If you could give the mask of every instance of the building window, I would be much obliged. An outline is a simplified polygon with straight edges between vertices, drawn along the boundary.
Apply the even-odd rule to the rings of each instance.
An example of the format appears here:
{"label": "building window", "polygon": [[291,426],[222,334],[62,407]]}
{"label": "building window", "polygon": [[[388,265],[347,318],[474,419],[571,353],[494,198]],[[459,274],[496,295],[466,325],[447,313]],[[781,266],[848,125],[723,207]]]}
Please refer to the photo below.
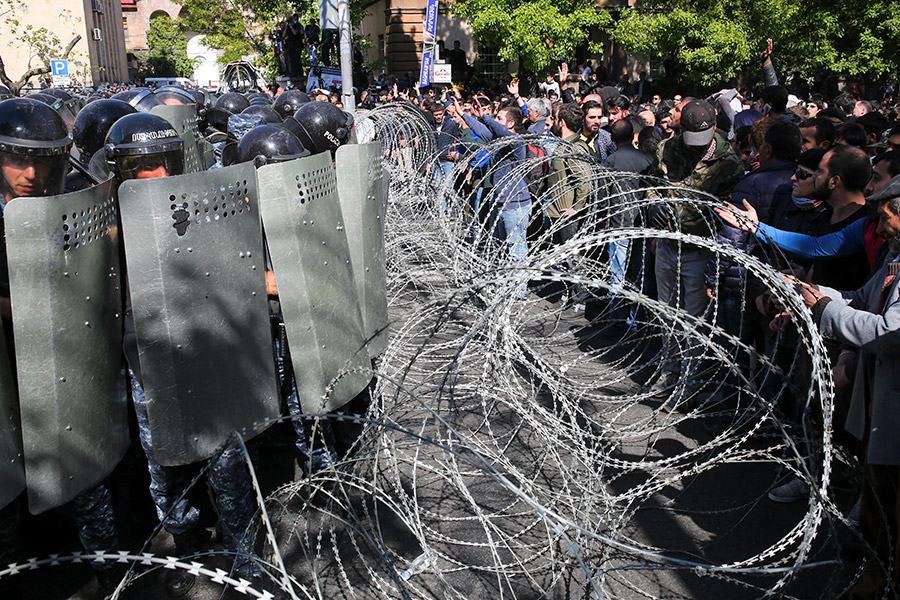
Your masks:
{"label": "building window", "polygon": [[128,19],[123,17],[123,27],[124,37],[127,42],[129,40]]}
{"label": "building window", "polygon": [[496,49],[488,46],[478,46],[476,61],[480,64],[482,73],[486,77],[491,78],[504,77],[507,73],[507,65],[498,58]]}

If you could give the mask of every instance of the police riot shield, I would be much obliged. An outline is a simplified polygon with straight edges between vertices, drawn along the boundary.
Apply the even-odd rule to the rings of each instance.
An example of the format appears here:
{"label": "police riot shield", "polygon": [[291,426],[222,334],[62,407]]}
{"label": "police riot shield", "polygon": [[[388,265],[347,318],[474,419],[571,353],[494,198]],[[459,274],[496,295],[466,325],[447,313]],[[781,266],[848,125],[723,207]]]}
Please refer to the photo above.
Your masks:
{"label": "police riot shield", "polygon": [[15,385],[12,373],[12,366],[7,348],[6,337],[2,322],[0,322],[0,508],[5,507],[25,489],[25,476],[19,411]]}
{"label": "police riot shield", "polygon": [[388,320],[384,252],[384,214],[388,175],[382,166],[381,148],[379,142],[360,145],[345,145],[338,148],[336,155],[336,173],[342,213],[350,250],[355,282],[362,312],[364,331],[368,344],[369,355],[373,358],[381,353],[387,345]]}
{"label": "police riot shield", "polygon": [[12,200],[5,209],[5,222],[25,467],[30,511],[36,514],[63,504],[101,480],[113,470],[128,447],[127,404],[122,365],[122,296],[119,259],[119,234],[112,179],[97,186],[69,194],[52,197],[23,197]]}
{"label": "police riot shield", "polygon": [[261,167],[258,171],[262,217],[286,329],[301,406],[304,412],[318,414],[340,408],[365,388],[372,376],[364,371],[370,366],[348,245],[330,152]]}
{"label": "police riot shield", "polygon": [[164,119],[172,125],[184,141],[184,173],[193,173],[205,170],[198,142],[200,137],[196,119],[196,109],[194,104],[187,105],[160,105],[152,108],[151,113]]}
{"label": "police riot shield", "polygon": [[269,420],[280,416],[264,273],[265,267],[254,167],[249,163],[216,170],[168,178],[124,181],[118,188],[127,271],[143,384],[145,391],[154,458],[163,466],[181,465],[208,458],[237,431],[245,440],[265,430]]}
{"label": "police riot shield", "polygon": [[201,170],[207,170],[216,164],[215,148],[208,140],[201,138],[198,141],[198,151],[200,156],[201,166]]}

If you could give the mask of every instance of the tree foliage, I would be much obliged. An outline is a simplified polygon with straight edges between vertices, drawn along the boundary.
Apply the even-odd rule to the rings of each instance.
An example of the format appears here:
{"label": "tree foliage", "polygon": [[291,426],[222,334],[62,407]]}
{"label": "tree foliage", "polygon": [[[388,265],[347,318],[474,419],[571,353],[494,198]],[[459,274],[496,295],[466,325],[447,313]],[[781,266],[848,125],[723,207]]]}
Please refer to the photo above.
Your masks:
{"label": "tree foliage", "polygon": [[[73,17],[70,10],[63,10],[61,16],[67,18],[72,23],[72,37],[64,47],[59,35],[44,27],[35,27],[20,20],[21,16],[28,12],[28,5],[23,0],[0,0],[0,18],[3,24],[3,31],[9,34],[7,46],[27,49],[28,58],[26,71],[14,81],[7,73],[4,61],[0,56],[0,82],[8,88],[13,95],[18,96],[22,88],[34,77],[47,75],[51,72],[50,59],[69,59],[74,47],[82,38],[76,31],[76,23],[82,19]],[[70,60],[75,67],[84,67],[86,63],[73,56]]]}
{"label": "tree foliage", "polygon": [[147,39],[148,51],[138,54],[142,64],[139,73],[142,78],[149,77],[191,77],[196,66],[196,62],[187,56],[187,41],[184,35],[169,16],[163,15],[152,20],[147,33]]}
{"label": "tree foliage", "polygon": [[810,77],[832,72],[877,77],[898,71],[900,63],[900,14],[896,13],[896,0],[871,0],[860,4],[822,0],[640,0],[634,8],[622,10],[621,17],[611,28],[611,37],[628,51],[637,52],[649,57],[673,58],[682,75],[702,85],[710,85],[733,78],[765,45],[765,38],[774,38],[776,52],[775,59],[780,68],[798,71]]}
{"label": "tree foliage", "polygon": [[[174,0],[183,6],[179,22],[182,31],[193,31],[206,34],[205,43],[208,47],[224,50],[220,62],[226,63],[236,61],[252,55],[254,65],[263,69],[269,79],[275,78],[276,64],[269,36],[277,23],[295,13],[299,15],[301,23],[305,24],[310,19],[319,20],[318,0]],[[356,27],[365,15],[365,0],[351,0],[350,5],[351,23]]]}
{"label": "tree foliage", "polygon": [[[569,59],[574,55],[574,51],[589,39],[591,27],[605,27],[612,21],[607,12],[598,10],[592,0],[459,0],[452,5],[453,15],[467,19],[480,43],[496,47],[500,59],[506,61],[521,59],[525,68],[535,72],[541,71],[562,59]],[[591,44],[591,52],[599,52],[600,48]]]}

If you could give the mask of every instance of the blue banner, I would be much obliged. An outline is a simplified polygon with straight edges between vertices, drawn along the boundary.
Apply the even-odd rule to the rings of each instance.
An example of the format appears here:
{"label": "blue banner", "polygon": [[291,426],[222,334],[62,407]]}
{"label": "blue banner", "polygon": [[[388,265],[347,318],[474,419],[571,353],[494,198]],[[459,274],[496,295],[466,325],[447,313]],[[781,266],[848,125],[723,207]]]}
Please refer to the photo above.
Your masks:
{"label": "blue banner", "polygon": [[438,10],[438,0],[428,0],[425,23],[425,36],[429,35],[433,37],[435,35]]}
{"label": "blue banner", "polygon": [[429,85],[431,81],[432,53],[429,49],[423,53],[422,62],[418,87],[424,87]]}

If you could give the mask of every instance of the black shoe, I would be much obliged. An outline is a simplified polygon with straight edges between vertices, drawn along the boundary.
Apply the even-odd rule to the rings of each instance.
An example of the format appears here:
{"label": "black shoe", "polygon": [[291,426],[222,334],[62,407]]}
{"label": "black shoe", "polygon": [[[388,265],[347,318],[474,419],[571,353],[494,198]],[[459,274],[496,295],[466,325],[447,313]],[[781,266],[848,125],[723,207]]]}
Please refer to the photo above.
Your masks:
{"label": "black shoe", "polygon": [[[183,534],[173,534],[176,555],[180,557],[189,557],[200,552],[203,544],[209,540],[210,536],[208,531],[200,527],[195,528]],[[191,589],[195,582],[195,576],[185,570],[176,568],[167,572],[164,583],[166,595],[171,598],[177,598],[185,596]]]}
{"label": "black shoe", "polygon": [[183,569],[177,568],[175,570],[167,571],[164,583],[166,595],[171,598],[177,598],[185,596],[193,587],[196,579],[194,575]]}
{"label": "black shoe", "polygon": [[127,572],[128,568],[127,564],[116,563],[111,568],[99,569],[95,569],[95,574],[98,582],[99,598],[103,599],[108,598],[113,594]]}
{"label": "black shoe", "polygon": [[657,399],[667,399],[671,394],[678,382],[678,375],[671,373],[664,373],[660,378],[649,387],[648,391],[651,397]]}

